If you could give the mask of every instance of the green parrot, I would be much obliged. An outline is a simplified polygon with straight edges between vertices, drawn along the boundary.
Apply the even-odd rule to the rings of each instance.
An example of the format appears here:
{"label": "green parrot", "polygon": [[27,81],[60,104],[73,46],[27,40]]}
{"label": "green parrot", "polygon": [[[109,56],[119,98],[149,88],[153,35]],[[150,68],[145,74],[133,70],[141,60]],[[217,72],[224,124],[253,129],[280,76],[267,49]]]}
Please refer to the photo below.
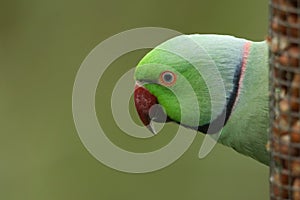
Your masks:
{"label": "green parrot", "polygon": [[[196,130],[204,134],[212,134],[221,133],[217,142],[232,148],[243,155],[249,156],[265,165],[269,165],[270,159],[270,154],[267,150],[269,121],[268,70],[268,45],[266,41],[256,42],[225,35],[203,34],[193,34],[191,35],[181,35],[170,39],[150,51],[138,64],[135,71],[135,78],[136,84],[134,94],[135,107],[142,123],[154,132],[150,121],[163,122],[175,122],[182,126]],[[159,104],[153,112],[153,106]]]}

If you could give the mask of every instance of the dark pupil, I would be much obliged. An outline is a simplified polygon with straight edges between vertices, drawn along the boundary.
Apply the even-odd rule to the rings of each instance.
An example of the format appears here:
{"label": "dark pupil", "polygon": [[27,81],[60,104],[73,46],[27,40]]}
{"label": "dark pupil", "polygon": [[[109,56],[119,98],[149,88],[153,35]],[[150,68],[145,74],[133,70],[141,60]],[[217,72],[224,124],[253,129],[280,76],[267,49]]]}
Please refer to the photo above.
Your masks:
{"label": "dark pupil", "polygon": [[164,80],[167,82],[172,82],[173,76],[170,74],[165,74],[164,76]]}

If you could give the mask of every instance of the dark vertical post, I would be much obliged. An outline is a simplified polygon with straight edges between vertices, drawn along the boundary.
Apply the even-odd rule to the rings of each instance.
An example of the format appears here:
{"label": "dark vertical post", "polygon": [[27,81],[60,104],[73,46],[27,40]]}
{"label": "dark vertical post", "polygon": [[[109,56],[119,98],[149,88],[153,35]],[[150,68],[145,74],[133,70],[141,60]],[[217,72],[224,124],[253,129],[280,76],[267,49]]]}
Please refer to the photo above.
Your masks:
{"label": "dark vertical post", "polygon": [[270,138],[271,163],[270,168],[270,199],[287,199],[300,200],[300,96],[300,67],[299,63],[300,53],[300,0],[270,0],[269,37],[268,39],[270,48]]}

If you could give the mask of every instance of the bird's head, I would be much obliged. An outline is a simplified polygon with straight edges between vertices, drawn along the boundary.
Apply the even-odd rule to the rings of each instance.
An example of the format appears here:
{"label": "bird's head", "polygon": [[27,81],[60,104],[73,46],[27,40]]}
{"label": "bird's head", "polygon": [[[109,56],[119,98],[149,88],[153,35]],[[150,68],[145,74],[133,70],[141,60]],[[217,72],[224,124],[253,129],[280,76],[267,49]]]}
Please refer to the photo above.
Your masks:
{"label": "bird's head", "polygon": [[[157,47],[148,53],[139,63],[136,69],[135,74],[136,86],[134,94],[134,98],[136,109],[143,124],[151,129],[151,120],[160,122],[165,120],[170,121],[174,121],[188,127],[196,127],[208,125],[213,120],[220,116],[226,106],[226,99],[233,88],[232,82],[225,83],[219,70],[221,66],[214,60],[214,56],[209,55],[206,48],[201,45],[198,41],[189,36],[183,35],[167,41]],[[162,106],[151,110],[156,103]]]}

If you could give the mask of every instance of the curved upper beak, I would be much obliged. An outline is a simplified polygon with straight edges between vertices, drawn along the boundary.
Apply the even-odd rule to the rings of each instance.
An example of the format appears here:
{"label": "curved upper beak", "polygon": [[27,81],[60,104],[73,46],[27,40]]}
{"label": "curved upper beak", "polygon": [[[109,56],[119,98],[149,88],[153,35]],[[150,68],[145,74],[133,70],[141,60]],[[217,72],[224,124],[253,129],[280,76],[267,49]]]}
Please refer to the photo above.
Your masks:
{"label": "curved upper beak", "polygon": [[156,134],[156,132],[151,121],[153,120],[159,122],[165,122],[167,118],[167,117],[161,106],[160,106],[156,97],[152,94],[144,87],[138,84],[136,84],[134,94],[134,100],[136,109],[140,119],[145,126],[154,134]]}
{"label": "curved upper beak", "polygon": [[154,105],[158,103],[157,98],[153,95],[145,88],[144,87],[137,84],[136,83],[134,94],[134,100],[136,109],[139,116],[143,124],[154,134],[156,134],[156,133],[151,123],[151,119],[149,114],[150,108]]}

